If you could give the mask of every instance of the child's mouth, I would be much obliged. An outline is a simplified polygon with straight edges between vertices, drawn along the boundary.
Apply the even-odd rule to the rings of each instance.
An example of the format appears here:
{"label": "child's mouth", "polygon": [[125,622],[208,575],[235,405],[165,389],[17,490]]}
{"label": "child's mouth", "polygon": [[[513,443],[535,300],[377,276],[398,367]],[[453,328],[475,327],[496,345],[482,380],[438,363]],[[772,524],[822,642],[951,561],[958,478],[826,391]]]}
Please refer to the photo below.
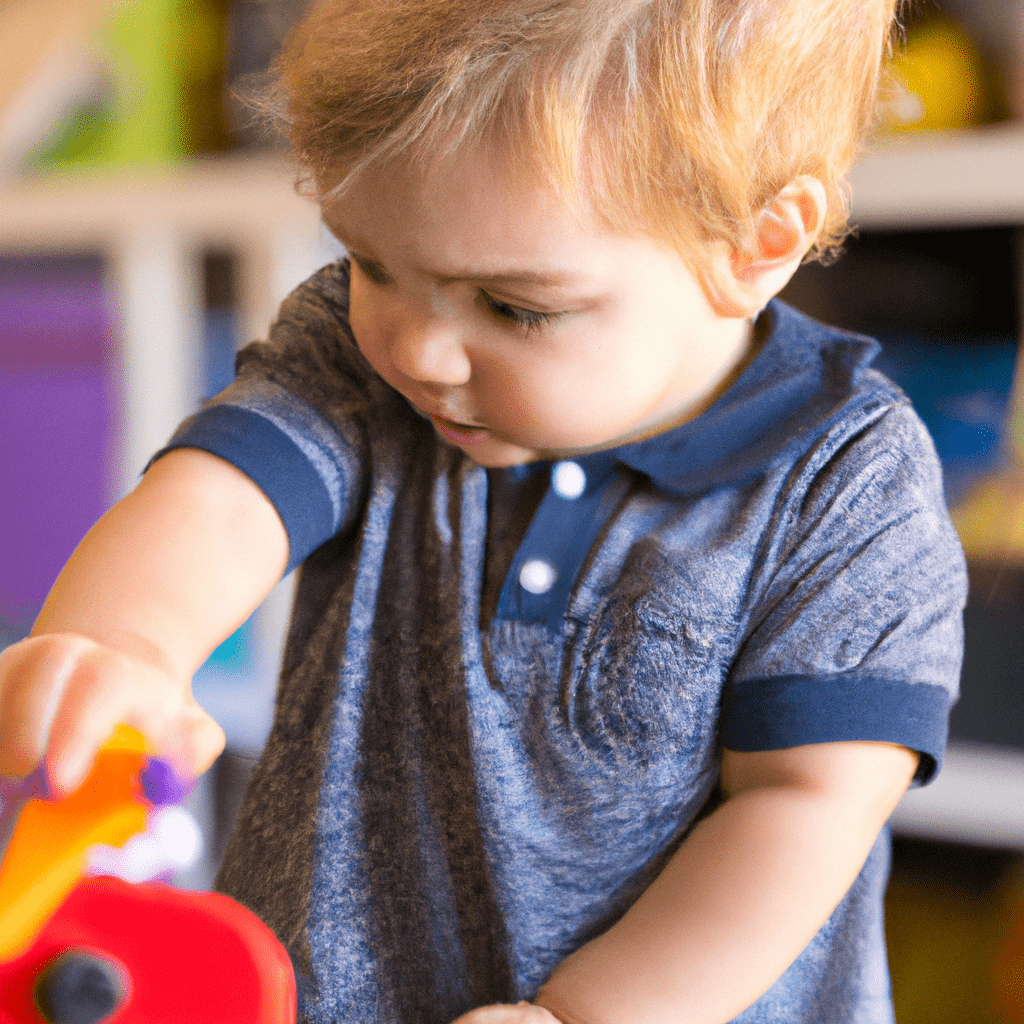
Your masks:
{"label": "child's mouth", "polygon": [[489,435],[486,429],[456,422],[439,417],[435,415],[430,415],[431,421],[438,433],[446,440],[458,446],[472,445],[481,441]]}

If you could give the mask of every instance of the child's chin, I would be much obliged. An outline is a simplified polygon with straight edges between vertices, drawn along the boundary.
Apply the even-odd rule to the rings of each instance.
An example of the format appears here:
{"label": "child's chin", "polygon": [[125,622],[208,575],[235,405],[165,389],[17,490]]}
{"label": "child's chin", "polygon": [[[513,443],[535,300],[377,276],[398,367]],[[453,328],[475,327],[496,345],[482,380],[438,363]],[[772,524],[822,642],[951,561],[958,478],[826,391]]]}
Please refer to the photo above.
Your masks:
{"label": "child's chin", "polygon": [[543,454],[530,449],[523,448],[489,435],[484,441],[474,445],[458,445],[469,457],[483,467],[497,469],[510,467],[536,461],[545,457]]}

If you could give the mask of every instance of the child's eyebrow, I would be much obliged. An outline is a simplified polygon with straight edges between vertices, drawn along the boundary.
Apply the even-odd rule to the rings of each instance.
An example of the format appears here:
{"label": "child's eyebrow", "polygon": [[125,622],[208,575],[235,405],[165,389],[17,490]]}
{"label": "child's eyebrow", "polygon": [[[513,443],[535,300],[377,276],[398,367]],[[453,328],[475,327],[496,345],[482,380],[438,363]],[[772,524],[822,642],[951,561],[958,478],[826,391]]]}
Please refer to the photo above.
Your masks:
{"label": "child's eyebrow", "polygon": [[[486,271],[471,267],[453,269],[424,269],[443,285],[467,281],[490,285],[526,285],[556,287],[578,286],[586,284],[587,280],[584,276],[567,269],[554,268],[543,269],[511,267]],[[367,247],[360,244],[359,240],[351,236],[336,219],[331,225],[324,222],[326,227],[349,252],[366,251]]]}
{"label": "child's eyebrow", "polygon": [[495,272],[480,273],[469,269],[456,275],[440,275],[440,280],[444,283],[467,280],[490,285],[511,284],[521,284],[547,286],[563,286],[583,283],[584,279],[579,275],[566,270],[541,270],[510,268]]}

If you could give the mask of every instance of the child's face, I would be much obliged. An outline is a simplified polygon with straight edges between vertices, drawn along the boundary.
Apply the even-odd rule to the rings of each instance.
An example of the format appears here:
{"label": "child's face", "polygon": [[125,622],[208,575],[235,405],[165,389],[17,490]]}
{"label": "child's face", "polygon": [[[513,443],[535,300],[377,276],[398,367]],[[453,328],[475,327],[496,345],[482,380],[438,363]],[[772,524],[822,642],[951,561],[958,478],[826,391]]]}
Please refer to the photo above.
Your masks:
{"label": "child's face", "polygon": [[614,234],[588,213],[580,214],[546,190],[515,179],[485,151],[438,160],[426,173],[395,164],[365,172],[341,198],[324,203],[324,222],[351,252],[352,264],[350,319],[356,343],[374,369],[432,422],[438,433],[483,466],[497,467],[578,454],[655,434],[697,415],[714,398],[743,359],[751,342],[748,322],[719,315],[685,261],[647,236]]}

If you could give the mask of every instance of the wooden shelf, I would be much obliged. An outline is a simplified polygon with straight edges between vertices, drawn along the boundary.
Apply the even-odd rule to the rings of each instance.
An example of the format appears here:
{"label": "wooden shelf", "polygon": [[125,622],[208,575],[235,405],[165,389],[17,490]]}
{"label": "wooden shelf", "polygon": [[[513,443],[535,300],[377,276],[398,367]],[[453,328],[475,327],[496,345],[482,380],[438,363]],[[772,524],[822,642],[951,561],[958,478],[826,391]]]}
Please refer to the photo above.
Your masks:
{"label": "wooden shelf", "polygon": [[316,205],[295,193],[293,165],[280,157],[193,160],[162,167],[46,174],[13,180],[0,187],[0,249],[14,253],[91,251],[107,256],[122,318],[122,355],[125,379],[121,451],[125,453],[120,492],[130,488],[152,452],[161,447],[177,423],[194,410],[199,394],[201,282],[199,256],[205,248],[229,247],[240,256],[240,321],[245,338],[262,336],[285,295],[327,259]]}
{"label": "wooden shelf", "polygon": [[1024,124],[1010,123],[951,132],[908,133],[879,140],[856,165],[850,177],[853,191],[852,221],[866,229],[906,229],[1024,224]]}
{"label": "wooden shelf", "polygon": [[951,743],[947,751],[944,767],[934,783],[906,793],[890,823],[897,834],[933,840],[1024,851],[1024,749],[956,741]]}
{"label": "wooden shelf", "polygon": [[251,239],[258,243],[277,232],[288,231],[315,236],[320,217],[314,202],[296,194],[294,165],[281,156],[209,158],[147,168],[49,173],[13,179],[0,186],[0,245],[7,249],[70,248],[93,247],[116,241],[124,232],[141,223],[160,222],[172,226],[185,243],[239,243]]}
{"label": "wooden shelf", "polygon": [[[851,183],[853,192],[852,223],[865,230],[894,230],[947,229],[1015,225],[1024,226],[1024,124],[1010,123],[958,131],[911,133],[880,139],[852,170]],[[1024,478],[1016,464],[1024,455],[1011,430],[1011,467],[1005,474],[982,481],[953,514],[968,556],[981,561],[1021,563],[1024,558]],[[1017,422],[1024,416],[1024,376],[1018,364],[1010,415]],[[1024,267],[1017,288],[1024,299]]]}

